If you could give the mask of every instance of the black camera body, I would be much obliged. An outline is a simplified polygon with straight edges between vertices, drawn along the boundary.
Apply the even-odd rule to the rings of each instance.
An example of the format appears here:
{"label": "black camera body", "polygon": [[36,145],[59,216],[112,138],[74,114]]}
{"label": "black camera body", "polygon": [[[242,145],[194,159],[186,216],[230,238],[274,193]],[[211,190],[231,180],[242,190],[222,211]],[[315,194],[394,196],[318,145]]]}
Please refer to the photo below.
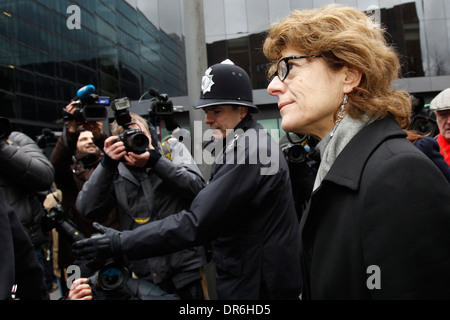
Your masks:
{"label": "black camera body", "polygon": [[[123,288],[124,282],[127,281],[129,272],[125,266],[113,260],[110,260],[99,266],[92,268],[88,265],[83,265],[83,270],[82,275],[88,277],[89,281],[93,290],[97,291],[102,290],[109,292]],[[49,210],[47,214],[43,216],[42,225],[43,229],[47,232],[54,228],[56,229],[61,236],[65,238],[68,242],[73,243],[87,238],[78,230],[76,225],[69,219],[67,217],[60,203],[59,203]]]}
{"label": "black camera body", "polygon": [[129,128],[132,122],[131,115],[130,117],[129,109],[131,105],[128,98],[124,97],[126,98],[117,99],[112,102],[111,107],[114,112],[115,118],[118,124],[124,128],[123,132],[117,137],[119,137],[117,141],[122,141],[124,144],[127,152],[132,152],[137,154],[141,154],[147,151],[149,143],[149,139],[144,132],[138,129],[133,129]]}
{"label": "black camera body", "polygon": [[437,136],[439,133],[439,128],[437,124],[436,117],[435,113],[429,107],[429,105],[425,105],[423,97],[414,95],[411,95],[412,106],[413,110],[413,114],[411,118],[411,123],[408,129],[415,130],[421,134],[426,135],[433,137]]}
{"label": "black camera body", "polygon": [[95,94],[90,94],[87,99],[80,100],[80,107],[81,113],[85,121],[101,121],[107,118],[107,113],[106,106],[110,106],[110,98],[105,96],[99,96]]}
{"label": "black camera body", "polygon": [[414,114],[411,119],[411,123],[408,129],[415,130],[424,135],[428,135],[434,137],[439,134],[439,128],[437,124],[436,117],[435,113],[427,107],[424,106],[421,110]]}
{"label": "black camera body", "polygon": [[71,120],[75,120],[79,123],[82,123],[86,121],[101,121],[107,119],[107,111],[106,106],[110,106],[110,98],[105,96],[102,97],[95,94],[91,94],[85,99],[79,99],[73,104],[77,109],[74,114],[68,113],[65,109],[63,117],[64,121]]}
{"label": "black camera body", "polygon": [[42,218],[42,227],[45,232],[49,232],[51,229],[55,228],[61,236],[71,243],[74,242],[85,239],[86,238],[83,234],[79,232],[76,226],[72,221],[68,219],[61,204],[57,203],[54,207],[49,210]]}
{"label": "black camera body", "polygon": [[286,136],[289,142],[282,144],[281,149],[287,161],[293,163],[303,163],[307,161],[307,151],[305,148],[308,142],[308,136],[296,136],[299,138],[295,142],[289,133]]}
{"label": "black camera body", "polygon": [[294,202],[299,222],[300,221],[312,192],[316,174],[320,160],[317,157],[317,153],[316,146],[318,142],[316,139],[307,135],[301,136],[288,133],[280,138],[280,147],[287,161],[291,180],[291,186],[294,197]]}
{"label": "black camera body", "polygon": [[124,144],[127,152],[132,152],[137,154],[141,154],[147,151],[149,143],[149,139],[141,130],[137,129],[131,129],[127,128],[117,137],[119,137],[117,141],[122,141]]}
{"label": "black camera body", "polygon": [[83,87],[77,91],[77,96],[71,100],[75,102],[73,104],[77,109],[74,114],[69,113],[64,109],[63,114],[64,112],[63,119],[64,121],[71,120],[75,120],[79,123],[83,123],[85,121],[101,121],[107,119],[107,113],[106,106],[110,106],[110,97],[105,96],[101,96],[94,94],[95,88],[93,85],[88,85]]}
{"label": "black camera body", "polygon": [[165,116],[172,115],[173,113],[173,103],[172,101],[168,99],[168,95],[166,94],[159,94],[159,92],[153,88],[151,88],[148,93],[154,97],[149,112],[151,115],[160,116]]}
{"label": "black camera body", "polygon": [[307,152],[303,146],[298,144],[288,144],[282,148],[283,154],[284,152],[285,157],[288,162],[297,163],[301,163],[306,161]]}

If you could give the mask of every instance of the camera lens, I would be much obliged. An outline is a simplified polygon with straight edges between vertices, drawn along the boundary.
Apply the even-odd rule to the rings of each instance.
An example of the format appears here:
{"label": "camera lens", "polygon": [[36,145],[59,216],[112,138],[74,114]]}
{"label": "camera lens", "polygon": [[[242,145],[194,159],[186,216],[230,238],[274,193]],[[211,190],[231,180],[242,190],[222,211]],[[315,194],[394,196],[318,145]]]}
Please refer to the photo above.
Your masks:
{"label": "camera lens", "polygon": [[106,267],[99,272],[98,280],[100,288],[104,290],[114,290],[121,287],[125,283],[127,279],[125,271],[120,268],[114,264]]}
{"label": "camera lens", "polygon": [[145,134],[141,133],[137,133],[135,134],[134,134],[131,140],[131,144],[133,149],[135,153],[141,153],[145,152],[148,147],[149,141],[149,140]]}
{"label": "camera lens", "polygon": [[140,154],[144,153],[147,149],[149,144],[149,140],[147,136],[141,130],[135,129],[127,129],[119,135],[119,140],[123,141],[127,151],[130,151],[136,153],[136,154]]}
{"label": "camera lens", "polygon": [[294,145],[290,147],[288,151],[287,156],[288,161],[290,161],[296,163],[300,163],[305,161],[306,157],[306,152],[304,148],[300,145]]}
{"label": "camera lens", "polygon": [[145,135],[141,134],[135,134],[137,135],[133,136],[132,142],[133,146],[140,148],[143,147],[145,148],[148,144],[148,139]]}
{"label": "camera lens", "polygon": [[418,118],[420,119],[416,119],[411,126],[412,130],[416,130],[423,134],[427,134],[432,133],[433,129],[434,131],[434,126],[432,122],[426,119],[422,119]]}

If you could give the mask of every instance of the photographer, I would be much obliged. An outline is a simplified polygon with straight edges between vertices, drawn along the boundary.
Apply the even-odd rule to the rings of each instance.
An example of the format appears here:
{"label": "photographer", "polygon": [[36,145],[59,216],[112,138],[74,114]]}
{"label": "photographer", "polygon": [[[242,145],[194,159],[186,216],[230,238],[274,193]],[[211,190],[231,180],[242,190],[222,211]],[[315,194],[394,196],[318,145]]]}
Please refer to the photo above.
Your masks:
{"label": "photographer", "polygon": [[54,177],[54,169],[52,165],[35,142],[28,136],[20,132],[12,131],[9,121],[4,118],[0,118],[0,190],[2,191],[5,201],[12,207],[30,238],[34,246],[36,253],[42,264],[44,265],[45,253],[43,248],[47,245],[48,237],[43,232],[41,226],[41,222],[43,214],[43,208],[40,200],[37,195],[38,192],[45,191],[51,187]]}
{"label": "photographer", "polygon": [[315,148],[317,141],[313,137],[307,136],[297,136],[296,138],[292,138],[290,133],[288,133],[281,137],[279,143],[282,151],[286,158],[289,170],[289,175],[291,180],[291,184],[298,220],[300,221],[311,195],[317,171],[318,163],[321,159],[316,159],[316,153]]}
{"label": "photographer", "polygon": [[[25,300],[48,300],[48,296],[44,280],[43,270],[38,261],[32,244],[28,236],[12,208],[8,205],[4,199],[0,190],[0,241],[2,244],[2,250],[0,250],[0,259],[2,262],[0,269],[0,300],[8,300],[14,298]],[[16,284],[17,292],[12,286]]]}
{"label": "photographer", "polygon": [[[94,172],[90,180],[86,182],[78,196],[77,207],[86,217],[95,219],[98,214],[113,207],[117,207],[121,230],[132,230],[143,224],[151,223],[188,208],[195,195],[205,186],[205,182],[198,168],[185,146],[177,141],[170,142],[172,151],[172,162],[159,153],[151,143],[151,137],[146,120],[136,114],[130,113],[131,121],[120,122],[122,126],[118,125],[116,121],[112,124],[112,133],[115,135],[105,139],[104,150],[105,155],[101,163]],[[136,274],[139,278],[148,280],[157,285],[169,293],[177,293],[181,299],[203,299],[200,268],[207,263],[203,247],[192,247],[168,255],[142,260],[129,261],[128,269]],[[129,145],[130,140],[139,141],[142,147],[143,133],[148,140],[144,150],[133,150]]]}
{"label": "photographer", "polygon": [[[58,140],[52,153],[50,159],[55,169],[55,182],[58,188],[62,191],[63,197],[62,202],[62,206],[65,212],[68,216],[77,226],[82,233],[89,237],[93,232],[92,220],[85,218],[75,207],[76,198],[83,185],[89,178],[103,157],[101,150],[107,135],[102,129],[102,121],[78,121],[73,117],[68,116],[66,120],[64,128],[62,133]],[[62,270],[73,264],[74,260],[72,253],[71,243],[62,237],[58,238],[58,266]],[[118,227],[115,209],[99,217],[95,220],[111,227]],[[65,107],[66,114],[73,115],[78,111],[76,102],[72,102]],[[62,288],[65,293],[68,288]]]}

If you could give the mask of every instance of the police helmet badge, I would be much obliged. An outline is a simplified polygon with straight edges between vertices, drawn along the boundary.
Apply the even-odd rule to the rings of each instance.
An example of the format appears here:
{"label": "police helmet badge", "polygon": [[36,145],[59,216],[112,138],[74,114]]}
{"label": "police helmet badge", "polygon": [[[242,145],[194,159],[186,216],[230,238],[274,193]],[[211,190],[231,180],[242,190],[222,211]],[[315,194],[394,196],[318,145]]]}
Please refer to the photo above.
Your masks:
{"label": "police helmet badge", "polygon": [[206,70],[205,74],[202,79],[202,84],[201,86],[203,94],[204,94],[207,92],[211,92],[211,88],[214,84],[214,83],[213,79],[212,81],[213,75],[210,74],[212,70],[212,68],[211,67]]}

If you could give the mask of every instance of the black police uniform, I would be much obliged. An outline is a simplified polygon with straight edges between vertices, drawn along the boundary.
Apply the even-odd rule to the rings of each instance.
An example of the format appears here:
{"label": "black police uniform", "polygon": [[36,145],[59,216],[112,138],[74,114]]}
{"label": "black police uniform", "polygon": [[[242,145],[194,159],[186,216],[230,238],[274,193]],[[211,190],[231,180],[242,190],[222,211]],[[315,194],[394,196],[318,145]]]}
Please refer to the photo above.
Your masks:
{"label": "black police uniform", "polygon": [[[190,209],[137,229],[132,232],[123,231],[121,240],[123,251],[129,258],[141,258],[150,255],[159,255],[212,240],[212,259],[216,266],[216,286],[218,299],[297,299],[300,293],[301,283],[301,276],[298,240],[298,223],[291,189],[288,166],[278,145],[249,114],[235,127],[235,132],[244,132],[240,135],[233,136],[216,157],[212,169],[210,182],[195,198]],[[250,111],[258,111],[252,102],[250,81],[245,71],[234,65],[218,64],[211,67],[203,84],[204,93],[195,107],[200,108],[208,106],[231,104],[248,106]],[[278,156],[275,160],[277,170],[271,174],[261,174],[267,168],[258,157],[263,154],[271,154],[278,151]],[[230,153],[234,162],[222,161],[223,157],[229,157]],[[252,159],[258,159],[258,163],[252,163]]]}

